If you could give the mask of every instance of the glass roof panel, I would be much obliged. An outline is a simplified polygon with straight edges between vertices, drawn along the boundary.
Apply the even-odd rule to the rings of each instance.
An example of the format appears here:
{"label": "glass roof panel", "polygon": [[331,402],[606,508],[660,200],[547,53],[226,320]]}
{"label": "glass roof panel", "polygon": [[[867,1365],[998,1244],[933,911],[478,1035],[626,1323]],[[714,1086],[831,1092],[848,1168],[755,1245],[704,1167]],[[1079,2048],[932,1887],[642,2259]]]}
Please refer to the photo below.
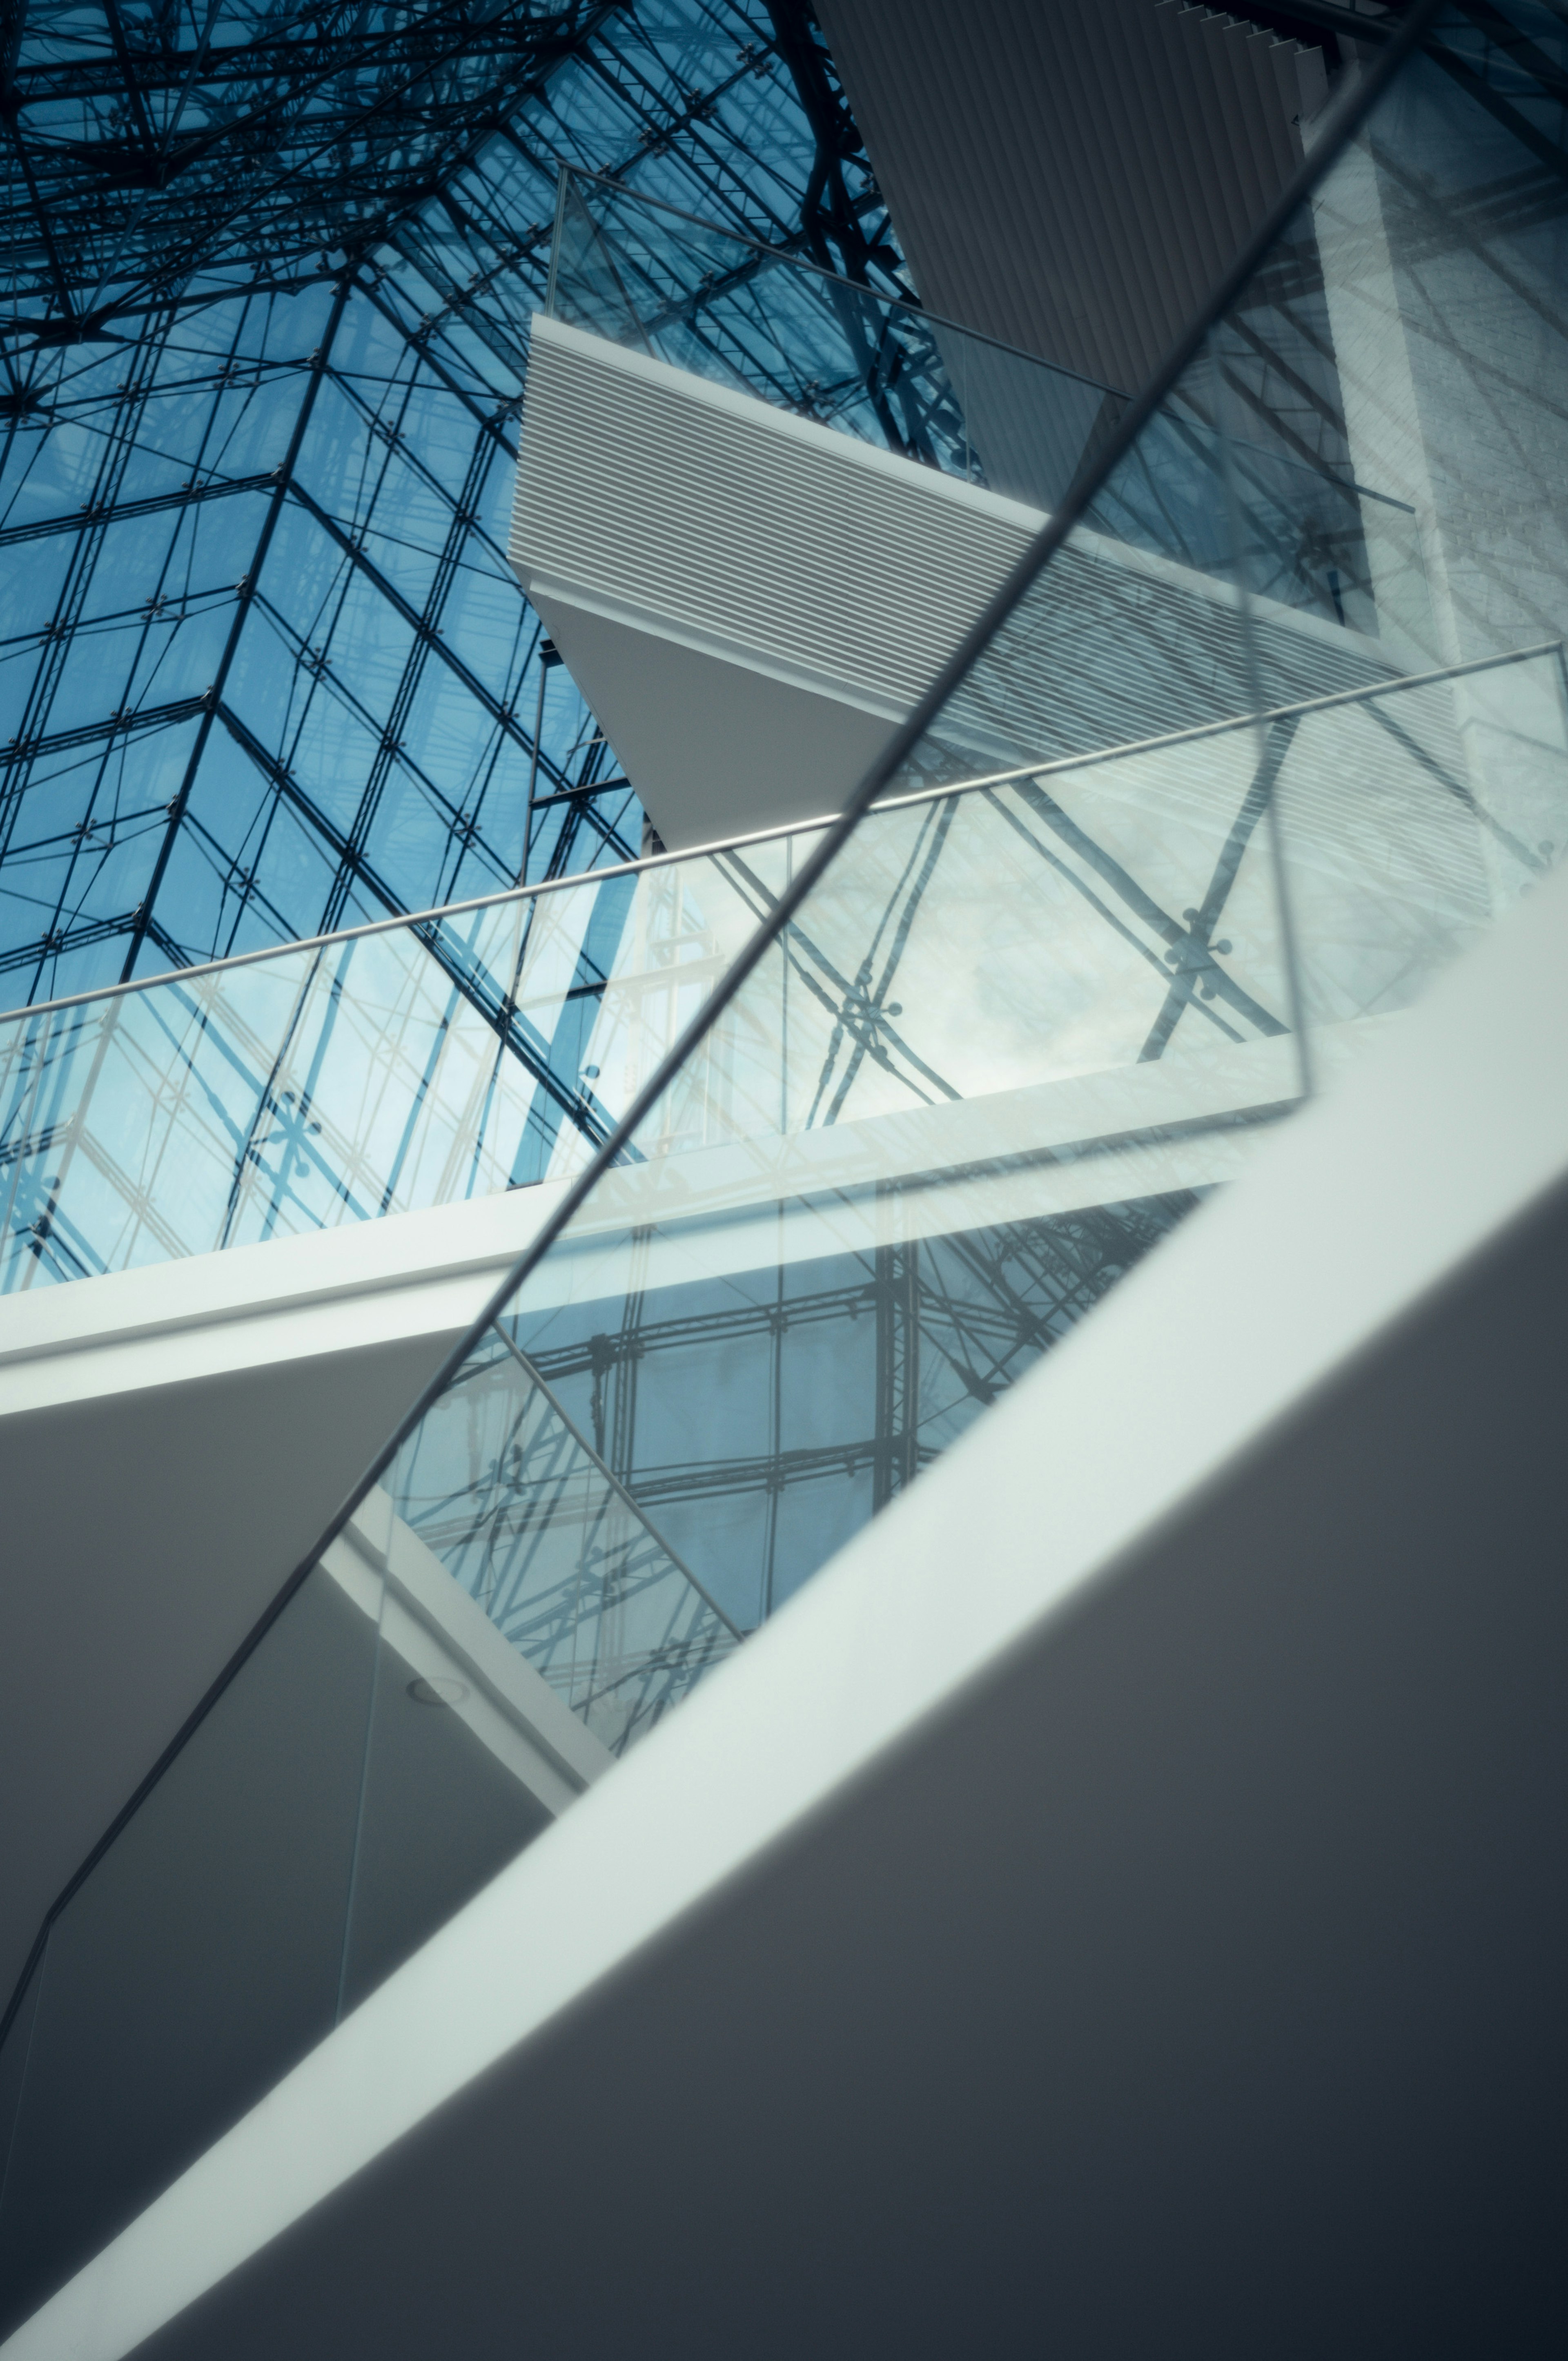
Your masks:
{"label": "glass roof panel", "polygon": [[[529,319],[543,301],[560,160],[613,172],[789,248],[822,246],[816,136],[762,0],[641,0],[627,8],[449,4],[322,14],[279,0],[227,0],[200,12],[118,0],[119,49],[99,7],[32,14],[16,66],[19,152],[10,152],[7,329],[0,337],[0,533],[52,527],[48,560],[20,567],[1,620],[0,948],[16,1000],[181,962],[509,883],[519,873],[530,777],[543,797],[532,853],[535,874],[590,867],[639,849],[642,818],[568,677],[551,674],[539,749],[541,630],[504,560]],[[92,823],[111,768],[118,796],[143,815],[135,854],[99,877],[90,913],[41,844]],[[834,265],[897,278],[883,211],[850,131],[829,158],[840,239]],[[97,729],[96,751],[59,741]]]}

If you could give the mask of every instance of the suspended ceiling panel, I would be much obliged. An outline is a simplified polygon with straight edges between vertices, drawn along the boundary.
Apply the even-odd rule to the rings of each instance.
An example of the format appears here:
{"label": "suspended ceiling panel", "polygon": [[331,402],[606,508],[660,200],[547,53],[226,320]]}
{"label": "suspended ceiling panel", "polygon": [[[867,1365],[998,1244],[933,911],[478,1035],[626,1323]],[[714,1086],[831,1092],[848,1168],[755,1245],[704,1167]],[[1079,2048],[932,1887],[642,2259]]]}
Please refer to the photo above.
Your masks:
{"label": "suspended ceiling panel", "polygon": [[1322,53],[1210,9],[1156,0],[819,0],[818,14],[923,300],[933,310],[1115,387],[1135,390],[1148,377],[1285,185],[1301,155],[1299,121],[1315,112],[1325,92]]}

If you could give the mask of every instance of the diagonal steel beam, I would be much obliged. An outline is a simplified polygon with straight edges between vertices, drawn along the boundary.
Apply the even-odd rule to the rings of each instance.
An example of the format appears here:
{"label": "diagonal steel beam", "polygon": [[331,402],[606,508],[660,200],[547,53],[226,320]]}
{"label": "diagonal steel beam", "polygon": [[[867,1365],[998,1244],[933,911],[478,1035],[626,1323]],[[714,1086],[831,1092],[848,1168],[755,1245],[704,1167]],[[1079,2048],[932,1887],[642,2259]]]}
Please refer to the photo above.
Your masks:
{"label": "diagonal steel beam", "polygon": [[249,568],[238,592],[234,620],[225,640],[192,748],[171,807],[170,818],[122,967],[121,981],[129,981],[148,931],[147,922],[153,910],[249,612],[251,600],[280,519],[304,438],[326,370],[327,360],[348,302],[353,281],[346,272],[339,280],[321,346],[313,357],[283,463],[279,470]]}

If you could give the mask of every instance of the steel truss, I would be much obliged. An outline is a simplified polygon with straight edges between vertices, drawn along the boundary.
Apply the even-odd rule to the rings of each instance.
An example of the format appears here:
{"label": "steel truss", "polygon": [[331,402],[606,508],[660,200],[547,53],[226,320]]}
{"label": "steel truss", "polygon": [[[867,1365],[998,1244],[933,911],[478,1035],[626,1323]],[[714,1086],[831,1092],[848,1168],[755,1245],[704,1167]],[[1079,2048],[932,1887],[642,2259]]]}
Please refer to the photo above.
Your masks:
{"label": "steel truss", "polygon": [[[544,294],[555,178],[562,160],[613,173],[773,244],[897,283],[886,219],[825,54],[795,0],[635,0],[635,4],[302,7],[280,0],[110,0],[71,11],[36,4],[9,9],[0,70],[7,159],[0,331],[0,966],[13,1005],[506,886],[628,857],[642,833],[635,799],[564,672],[542,694],[541,632],[503,555],[530,317]],[[538,818],[525,856],[529,783]]]}

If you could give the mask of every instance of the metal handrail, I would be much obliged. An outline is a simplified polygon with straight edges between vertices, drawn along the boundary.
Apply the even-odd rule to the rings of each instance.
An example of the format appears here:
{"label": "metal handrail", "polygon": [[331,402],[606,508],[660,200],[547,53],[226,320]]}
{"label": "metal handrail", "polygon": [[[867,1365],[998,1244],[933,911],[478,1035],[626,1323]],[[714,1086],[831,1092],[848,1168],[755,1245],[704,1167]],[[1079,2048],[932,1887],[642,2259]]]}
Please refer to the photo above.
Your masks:
{"label": "metal handrail", "polygon": [[[0,1027],[82,1005],[185,983],[302,952],[321,950],[378,934],[433,927],[480,910],[693,862],[814,833],[832,826],[839,814],[828,813],[551,879],[305,938],[0,1012]],[[879,815],[1022,781],[1044,778],[1246,728],[1430,686],[1555,653],[1564,658],[1564,642],[1557,639],[1417,674],[1391,673],[1387,678],[1282,705],[1224,717],[1167,732],[876,798],[872,808]]]}

